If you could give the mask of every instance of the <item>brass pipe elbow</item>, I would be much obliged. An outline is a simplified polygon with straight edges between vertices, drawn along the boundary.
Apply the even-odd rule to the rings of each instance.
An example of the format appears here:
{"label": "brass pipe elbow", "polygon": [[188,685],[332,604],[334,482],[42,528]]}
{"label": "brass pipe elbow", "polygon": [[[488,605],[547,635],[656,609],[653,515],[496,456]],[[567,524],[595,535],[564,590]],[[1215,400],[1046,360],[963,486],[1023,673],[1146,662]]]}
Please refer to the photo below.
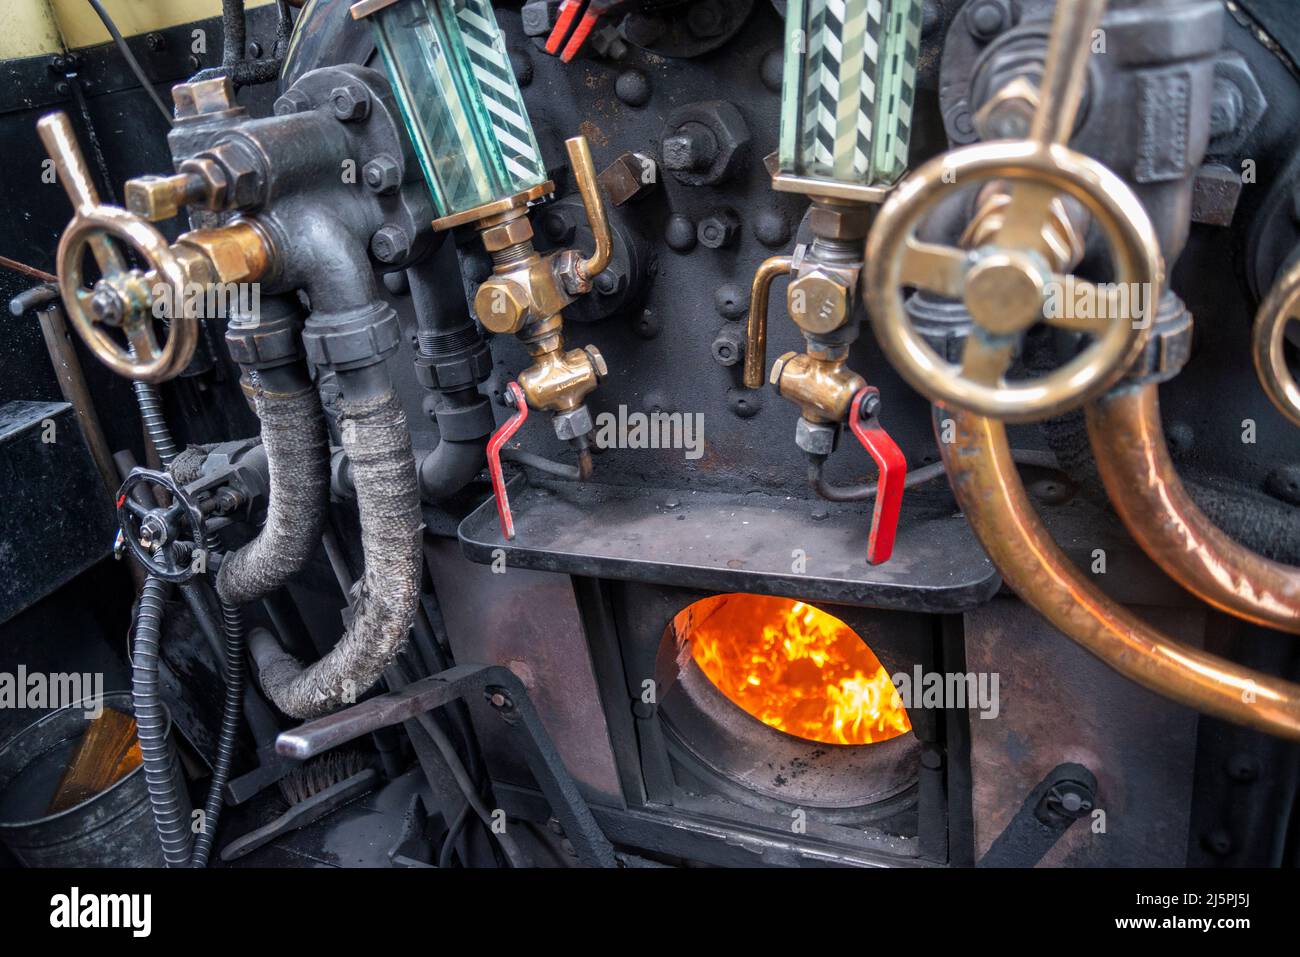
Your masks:
{"label": "brass pipe elbow", "polygon": [[743,381],[746,388],[754,389],[762,387],[765,376],[768,306],[771,285],[778,277],[789,274],[793,268],[793,257],[788,255],[769,257],[756,270],[752,283],[749,316],[747,326],[747,340],[744,360]]}
{"label": "brass pipe elbow", "polygon": [[1117,388],[1086,407],[1087,427],[1096,462],[1110,500],[1131,534],[1151,559],[1183,587],[1216,608],[1249,621],[1291,633],[1300,633],[1300,568],[1273,562],[1237,543],[1213,525],[1188,495],[1170,458],[1161,425],[1157,386],[1151,383],[1139,388]]}
{"label": "brass pipe elbow", "polygon": [[1300,686],[1231,662],[1177,642],[1105,596],[1070,561],[1050,537],[1030,503],[1012,461],[1004,424],[970,412],[938,408],[935,417],[953,419],[956,434],[952,441],[938,443],[956,498],[982,545],[1008,585],[1058,629],[1121,674],[1158,693],[1209,714],[1288,739],[1300,740]]}

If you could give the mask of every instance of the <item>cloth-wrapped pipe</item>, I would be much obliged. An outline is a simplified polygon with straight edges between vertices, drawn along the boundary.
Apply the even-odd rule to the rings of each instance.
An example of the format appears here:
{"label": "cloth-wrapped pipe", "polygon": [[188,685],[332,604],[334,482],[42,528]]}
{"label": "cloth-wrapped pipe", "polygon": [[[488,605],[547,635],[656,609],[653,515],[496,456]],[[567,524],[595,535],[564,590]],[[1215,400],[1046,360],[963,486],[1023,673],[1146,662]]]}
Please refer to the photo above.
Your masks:
{"label": "cloth-wrapped pipe", "polygon": [[315,718],[352,702],[374,685],[405,642],[415,617],[422,565],[421,542],[423,526],[414,459],[406,417],[394,392],[389,388],[376,395],[353,399],[339,398],[338,409],[343,447],[350,461],[360,518],[365,570],[354,604],[352,622],[335,647],[316,663],[306,667],[270,638],[254,639],[250,645],[263,691],[284,714],[301,719]]}
{"label": "cloth-wrapped pipe", "polygon": [[322,406],[315,387],[310,384],[288,394],[262,389],[255,398],[269,473],[269,506],[265,525],[254,540],[225,557],[217,577],[217,591],[224,601],[237,605],[254,601],[283,586],[310,559],[323,529],[328,498],[329,468],[329,443]]}

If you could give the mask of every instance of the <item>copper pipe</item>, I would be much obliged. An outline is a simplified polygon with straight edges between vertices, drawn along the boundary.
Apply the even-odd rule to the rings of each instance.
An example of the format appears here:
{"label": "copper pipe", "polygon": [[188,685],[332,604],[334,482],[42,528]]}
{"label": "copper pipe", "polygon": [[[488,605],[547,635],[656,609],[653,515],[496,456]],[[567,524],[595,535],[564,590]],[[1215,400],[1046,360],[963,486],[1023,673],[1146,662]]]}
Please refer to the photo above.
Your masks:
{"label": "copper pipe", "polygon": [[1135,387],[1120,387],[1086,407],[1088,432],[1101,477],[1113,505],[1132,535],[1154,562],[1181,585],[1216,608],[1255,623],[1293,633],[1300,633],[1300,568],[1271,561],[1237,543],[1212,524],[1191,499],[1177,475],[1163,435],[1156,384]]}
{"label": "copper pipe", "polygon": [[583,278],[590,280],[604,270],[612,258],[612,237],[588,142],[584,135],[565,140],[572,172],[584,207],[595,243],[593,254],[579,263],[579,270]]}
{"label": "copper pipe", "polygon": [[768,300],[771,284],[780,276],[789,274],[793,268],[793,257],[788,255],[769,257],[756,270],[752,283],[743,372],[743,381],[746,388],[754,389],[762,387],[765,377],[768,305]]}
{"label": "copper pipe", "polygon": [[1300,686],[1253,670],[1174,641],[1104,595],[1070,561],[1050,537],[1030,503],[1013,463],[1003,423],[968,412],[936,408],[936,426],[943,435],[942,419],[952,419],[955,436],[939,445],[955,495],[976,535],[1008,585],[1058,629],[1121,674],[1143,686],[1196,709],[1252,728],[1300,741]]}

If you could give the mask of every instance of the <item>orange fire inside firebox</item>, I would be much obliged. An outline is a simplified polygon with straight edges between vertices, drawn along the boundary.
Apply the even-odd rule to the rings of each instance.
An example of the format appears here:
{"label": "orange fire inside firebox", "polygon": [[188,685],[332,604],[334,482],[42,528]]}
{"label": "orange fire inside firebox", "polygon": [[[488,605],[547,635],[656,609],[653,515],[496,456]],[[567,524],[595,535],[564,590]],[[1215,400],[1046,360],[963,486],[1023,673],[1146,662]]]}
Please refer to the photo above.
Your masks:
{"label": "orange fire inside firebox", "polygon": [[887,672],[864,641],[843,621],[813,606],[783,598],[735,594],[702,599],[680,612],[672,623],[681,650],[689,642],[690,653],[698,667],[727,698],[763,723],[793,735],[828,744],[862,745],[887,740],[910,730],[910,720]]}

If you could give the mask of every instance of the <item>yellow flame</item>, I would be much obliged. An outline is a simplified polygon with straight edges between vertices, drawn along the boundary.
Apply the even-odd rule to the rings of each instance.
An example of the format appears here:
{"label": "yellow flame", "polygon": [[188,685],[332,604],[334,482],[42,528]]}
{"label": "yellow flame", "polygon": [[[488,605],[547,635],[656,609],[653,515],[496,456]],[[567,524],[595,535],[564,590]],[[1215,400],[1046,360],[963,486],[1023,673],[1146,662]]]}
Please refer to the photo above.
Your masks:
{"label": "yellow flame", "polygon": [[688,642],[694,662],[728,699],[767,725],[794,735],[827,744],[865,744],[886,740],[910,730],[910,721],[887,672],[861,638],[841,620],[811,605],[786,599],[747,595],[722,595],[696,602],[673,619],[679,645]]}

